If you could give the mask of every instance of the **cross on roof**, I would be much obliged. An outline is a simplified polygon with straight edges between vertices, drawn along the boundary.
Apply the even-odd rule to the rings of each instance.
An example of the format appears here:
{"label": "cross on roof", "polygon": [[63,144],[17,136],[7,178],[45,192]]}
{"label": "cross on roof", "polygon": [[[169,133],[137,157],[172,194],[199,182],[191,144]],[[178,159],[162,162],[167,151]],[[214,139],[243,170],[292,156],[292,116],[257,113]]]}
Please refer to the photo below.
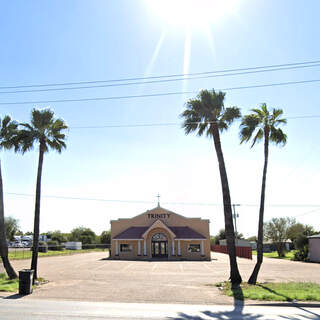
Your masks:
{"label": "cross on roof", "polygon": [[160,207],[160,197],[159,192],[157,196],[158,200],[158,207]]}

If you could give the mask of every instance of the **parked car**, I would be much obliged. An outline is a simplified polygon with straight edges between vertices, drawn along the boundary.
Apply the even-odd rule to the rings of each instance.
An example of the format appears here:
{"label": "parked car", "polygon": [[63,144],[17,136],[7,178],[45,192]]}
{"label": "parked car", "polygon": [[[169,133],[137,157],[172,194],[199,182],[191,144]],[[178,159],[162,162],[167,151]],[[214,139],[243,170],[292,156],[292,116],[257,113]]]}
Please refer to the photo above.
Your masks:
{"label": "parked car", "polygon": [[13,246],[15,248],[23,248],[24,247],[23,243],[19,242],[15,242]]}
{"label": "parked car", "polygon": [[25,247],[26,248],[31,247],[31,242],[25,241],[22,242],[24,248]]}

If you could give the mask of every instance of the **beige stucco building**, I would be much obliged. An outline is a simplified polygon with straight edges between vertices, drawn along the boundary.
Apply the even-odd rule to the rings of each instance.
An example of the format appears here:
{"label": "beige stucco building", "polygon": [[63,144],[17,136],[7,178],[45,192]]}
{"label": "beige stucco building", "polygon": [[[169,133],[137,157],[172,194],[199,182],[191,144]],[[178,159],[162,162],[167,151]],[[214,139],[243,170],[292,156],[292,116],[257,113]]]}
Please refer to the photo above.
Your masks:
{"label": "beige stucco building", "polygon": [[111,258],[116,259],[148,260],[153,259],[184,260],[210,260],[210,247],[209,220],[205,220],[200,218],[188,218],[163,208],[159,206],[130,219],[120,219],[111,221]]}

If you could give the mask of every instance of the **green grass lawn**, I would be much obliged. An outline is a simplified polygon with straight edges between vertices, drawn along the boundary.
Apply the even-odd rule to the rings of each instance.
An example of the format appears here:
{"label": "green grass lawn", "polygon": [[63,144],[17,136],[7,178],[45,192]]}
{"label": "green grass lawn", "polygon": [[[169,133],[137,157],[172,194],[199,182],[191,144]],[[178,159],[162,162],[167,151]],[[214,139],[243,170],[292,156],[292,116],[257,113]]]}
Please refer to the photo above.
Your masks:
{"label": "green grass lawn", "polygon": [[[92,252],[98,251],[102,251],[102,249],[93,249],[73,250],[69,250],[65,249],[67,250],[57,251],[52,251],[50,250],[46,253],[39,252],[39,257],[53,256],[66,255],[78,254]],[[18,250],[9,252],[9,259],[12,260],[30,259],[32,255],[32,253],[29,248],[24,250]],[[108,254],[107,250],[105,254]]]}
{"label": "green grass lawn", "polygon": [[225,294],[229,296],[233,296],[237,299],[241,300],[250,299],[254,300],[277,301],[320,301],[320,285],[314,283],[300,282],[278,283],[265,283],[257,284],[256,286],[247,284],[248,283],[242,283],[241,288],[233,290],[231,290],[231,285],[228,281],[223,283],[217,284],[217,286],[222,287]]}
{"label": "green grass lawn", "polygon": [[[295,251],[296,250],[292,250],[288,252],[287,251],[285,257],[281,257],[279,258],[278,255],[277,251],[269,252],[264,252],[263,255],[264,257],[275,258],[279,259],[293,260],[294,255]],[[252,250],[252,255],[257,255],[257,251],[256,250]]]}
{"label": "green grass lawn", "polygon": [[16,292],[18,290],[19,286],[19,279],[9,280],[7,276],[3,273],[0,273],[0,291],[12,292]]}

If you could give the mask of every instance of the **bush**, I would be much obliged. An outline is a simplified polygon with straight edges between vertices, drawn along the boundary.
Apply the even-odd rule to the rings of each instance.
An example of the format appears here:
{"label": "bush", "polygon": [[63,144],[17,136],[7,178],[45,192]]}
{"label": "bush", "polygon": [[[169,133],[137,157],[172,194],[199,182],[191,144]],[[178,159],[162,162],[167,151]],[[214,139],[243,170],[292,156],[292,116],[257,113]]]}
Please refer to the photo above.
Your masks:
{"label": "bush", "polygon": [[303,248],[299,249],[294,253],[294,257],[293,260],[298,261],[306,261],[304,262],[308,261],[308,247],[306,244]]}
{"label": "bush", "polygon": [[[44,253],[48,252],[48,247],[47,243],[43,241],[39,241],[38,253],[39,252],[46,252]],[[33,245],[30,249],[30,251],[33,251]]]}
{"label": "bush", "polygon": [[96,248],[96,244],[82,244],[82,249],[95,249]]}
{"label": "bush", "polygon": [[51,240],[47,242],[48,248],[49,250],[56,251],[60,251],[64,250],[65,247],[62,245],[60,245],[58,241],[54,240]]}

